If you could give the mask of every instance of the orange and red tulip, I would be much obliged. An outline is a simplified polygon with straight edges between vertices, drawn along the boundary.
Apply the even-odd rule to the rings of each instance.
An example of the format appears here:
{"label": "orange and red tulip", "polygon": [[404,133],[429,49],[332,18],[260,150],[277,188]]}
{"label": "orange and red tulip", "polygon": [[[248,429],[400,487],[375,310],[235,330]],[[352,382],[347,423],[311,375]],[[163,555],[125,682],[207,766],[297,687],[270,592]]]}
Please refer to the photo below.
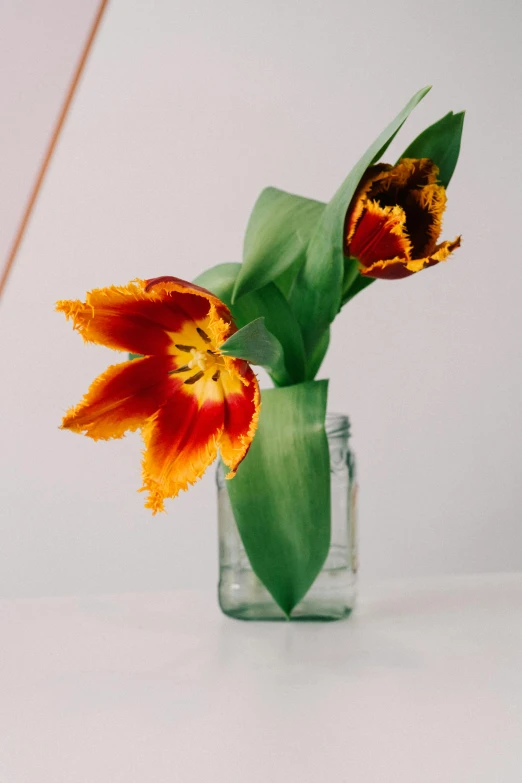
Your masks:
{"label": "orange and red tulip", "polygon": [[442,224],[442,218],[446,204],[446,192],[444,187],[437,183],[438,168],[430,159],[403,159],[396,165],[379,164],[369,168],[358,187],[347,214],[345,240],[345,255],[358,260],[360,273],[364,276],[387,279],[398,279],[408,276],[447,259],[451,252],[460,246],[460,237],[437,244]]}
{"label": "orange and red tulip", "polygon": [[73,321],[73,326],[87,342],[97,343],[119,351],[141,354],[141,358],[111,366],[92,383],[82,401],[65,414],[61,427],[97,439],[121,438],[127,431],[141,429],[145,444],[143,463],[143,490],[149,492],[146,504],[154,513],[164,510],[164,499],[175,496],[199,479],[220,450],[223,461],[231,469],[228,477],[232,477],[249,449],[257,426],[260,404],[259,388],[255,374],[246,362],[221,354],[219,348],[236,329],[228,308],[207,290],[174,277],[160,277],[148,281],[136,280],[123,287],[96,289],[87,294],[86,301],[59,301],[56,308]]}

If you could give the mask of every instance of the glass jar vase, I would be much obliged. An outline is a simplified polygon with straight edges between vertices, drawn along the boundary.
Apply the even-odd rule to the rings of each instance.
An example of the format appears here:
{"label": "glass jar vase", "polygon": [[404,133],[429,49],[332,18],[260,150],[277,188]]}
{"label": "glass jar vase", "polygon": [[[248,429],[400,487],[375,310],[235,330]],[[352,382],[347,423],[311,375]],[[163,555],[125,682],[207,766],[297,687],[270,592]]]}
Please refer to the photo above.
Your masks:
{"label": "glass jar vase", "polygon": [[[350,420],[345,416],[337,414],[327,414],[325,425],[330,456],[331,518],[331,537],[329,553],[320,573],[305,596],[292,612],[290,620],[337,620],[349,615],[354,605],[357,567],[356,495],[355,459],[349,447]],[[227,490],[223,464],[219,462],[217,472],[219,552],[219,577],[218,594],[220,607],[225,614],[238,619],[251,620],[285,620],[286,616],[253,571],[242,543],[232,510]]]}

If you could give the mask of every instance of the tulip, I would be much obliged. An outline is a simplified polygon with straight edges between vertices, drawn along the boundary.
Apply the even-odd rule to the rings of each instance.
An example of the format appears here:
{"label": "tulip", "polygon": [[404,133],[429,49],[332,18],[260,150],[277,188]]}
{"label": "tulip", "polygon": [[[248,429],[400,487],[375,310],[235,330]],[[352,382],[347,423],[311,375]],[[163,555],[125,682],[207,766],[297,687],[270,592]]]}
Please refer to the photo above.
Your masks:
{"label": "tulip", "polygon": [[345,256],[358,260],[361,275],[372,278],[393,279],[403,278],[443,261],[460,245],[460,236],[452,241],[438,243],[446,201],[446,189],[437,182],[438,167],[428,158],[417,159],[403,158],[394,166],[380,164],[372,166],[367,170],[355,193],[347,213],[345,235]]}
{"label": "tulip", "polygon": [[149,492],[145,506],[155,512],[164,511],[164,499],[175,496],[199,479],[220,450],[223,461],[231,470],[227,478],[232,478],[249,449],[257,426],[260,404],[260,396],[256,376],[247,362],[221,354],[219,348],[236,329],[229,309],[206,289],[173,277],[162,277],[147,281],[136,280],[123,287],[112,287],[94,290],[87,294],[86,301],[60,301],[55,308],[73,321],[73,326],[87,342],[97,343],[119,351],[141,354],[141,358],[111,366],[93,382],[82,401],[66,412],[61,427],[97,439],[121,438],[128,431],[141,430],[145,445],[143,460],[143,491]]}

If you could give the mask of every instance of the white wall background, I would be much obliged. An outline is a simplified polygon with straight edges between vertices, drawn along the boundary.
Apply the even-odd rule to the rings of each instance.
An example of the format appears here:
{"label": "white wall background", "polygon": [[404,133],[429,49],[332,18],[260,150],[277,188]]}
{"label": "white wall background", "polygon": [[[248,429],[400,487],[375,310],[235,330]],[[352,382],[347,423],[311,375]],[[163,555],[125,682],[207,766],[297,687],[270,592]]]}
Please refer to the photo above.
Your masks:
{"label": "white wall background", "polygon": [[10,249],[16,231],[20,223],[39,166],[49,141],[68,86],[70,82],[98,5],[97,0],[23,0],[0,0],[0,109],[2,120],[0,124],[0,169],[1,175],[0,198],[0,270]]}
{"label": "white wall background", "polygon": [[520,46],[521,6],[516,0],[371,3],[300,0],[254,2],[196,0],[112,1],[0,311],[1,385],[1,446],[0,595],[28,595],[148,589],[215,584],[217,572],[216,515],[212,470],[194,489],[169,504],[169,514],[153,520],[141,506],[139,436],[99,444],[57,429],[63,411],[81,398],[91,380],[115,358],[105,349],[84,344],[52,307],[57,298],[81,298],[89,288],[167,273],[190,278],[214,263],[239,259],[247,216],[260,189],[269,184],[327,201],[359,155],[418,88],[431,82],[435,87],[404,128],[388,157],[392,161],[421,129],[450,110],[468,109],[462,156],[451,187],[444,236],[464,235],[463,248],[447,263],[402,282],[377,282],[339,316],[323,375],[331,378],[331,409],[350,413],[359,463],[362,578],[517,569],[522,567],[520,448],[522,429],[520,202]]}

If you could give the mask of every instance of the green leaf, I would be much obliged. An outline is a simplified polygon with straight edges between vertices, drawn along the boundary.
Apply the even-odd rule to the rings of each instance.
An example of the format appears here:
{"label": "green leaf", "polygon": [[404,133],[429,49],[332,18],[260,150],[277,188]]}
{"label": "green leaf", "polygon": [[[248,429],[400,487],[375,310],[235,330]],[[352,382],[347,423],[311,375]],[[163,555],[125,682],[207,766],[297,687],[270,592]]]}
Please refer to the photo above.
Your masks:
{"label": "green leaf", "polygon": [[343,287],[342,285],[342,304],[344,304],[346,300],[346,296],[351,287],[360,275],[359,268],[359,264],[356,258],[349,257],[345,257],[344,260]]}
{"label": "green leaf", "polygon": [[143,358],[143,355],[134,353],[129,353],[128,357],[130,361],[131,360],[137,359],[139,358]]}
{"label": "green leaf", "polygon": [[356,258],[344,258],[343,292],[341,306],[343,306],[354,297],[357,293],[361,291],[376,279],[359,274],[359,264]]}
{"label": "green leaf", "polygon": [[263,390],[262,395],[262,410],[257,431],[248,454],[239,468],[236,477],[226,483],[235,519],[252,568],[287,616],[305,595],[319,573],[327,556],[330,543],[330,464],[327,438],[324,427],[328,381],[314,381],[279,389]]}
{"label": "green leaf", "polygon": [[266,329],[264,317],[260,317],[240,329],[225,341],[219,349],[222,354],[242,359],[252,364],[262,366],[270,372],[277,374],[283,370],[283,350],[280,342]]}
{"label": "green leaf", "polygon": [[251,293],[241,297],[232,305],[231,300],[235,281],[241,267],[240,263],[229,263],[215,266],[199,275],[194,282],[208,289],[218,297],[230,308],[237,326],[241,328],[257,318],[264,317],[266,328],[280,341],[284,354],[284,367],[271,375],[275,384],[281,386],[298,383],[305,379],[305,359],[303,342],[299,326],[287,301],[276,285],[271,283]]}
{"label": "green leaf", "polygon": [[422,132],[407,148],[400,158],[429,158],[439,167],[439,181],[444,187],[448,186],[456,166],[459,156],[464,119],[464,111],[457,114],[449,113]]}
{"label": "green leaf", "polygon": [[289,299],[299,272],[305,261],[306,255],[306,251],[304,248],[302,252],[297,258],[292,265],[289,266],[287,270],[277,277],[274,282],[287,300]]}
{"label": "green leaf", "polygon": [[329,346],[330,338],[330,329],[328,328],[323,334],[319,341],[316,345],[313,352],[307,359],[307,379],[312,380],[314,379],[324,359]]}
{"label": "green leaf", "polygon": [[375,278],[365,276],[358,273],[354,280],[349,288],[343,296],[343,300],[342,302],[343,306],[352,299],[355,295],[363,290],[375,281]]}
{"label": "green leaf", "polygon": [[[273,282],[296,264],[304,262],[304,251],[325,206],[323,203],[291,194],[273,187],[269,187],[262,191],[253,209],[247,226],[244,243],[243,266],[238,276],[233,294],[233,302],[239,297]],[[293,274],[298,273],[298,267]]]}
{"label": "green leaf", "polygon": [[208,269],[203,272],[193,280],[194,283],[207,289],[228,306],[234,316],[231,305],[232,293],[238,273],[241,267],[241,263],[222,263]]}
{"label": "green leaf", "polygon": [[429,91],[429,86],[416,93],[405,107],[380,135],[354,167],[324,210],[321,215],[316,229],[308,247],[306,261],[298,276],[290,298],[290,303],[296,315],[302,330],[306,353],[309,355],[339,311],[341,305],[344,264],[343,250],[344,244],[344,224],[347,211],[358,184],[369,165],[381,156],[412,110]]}

